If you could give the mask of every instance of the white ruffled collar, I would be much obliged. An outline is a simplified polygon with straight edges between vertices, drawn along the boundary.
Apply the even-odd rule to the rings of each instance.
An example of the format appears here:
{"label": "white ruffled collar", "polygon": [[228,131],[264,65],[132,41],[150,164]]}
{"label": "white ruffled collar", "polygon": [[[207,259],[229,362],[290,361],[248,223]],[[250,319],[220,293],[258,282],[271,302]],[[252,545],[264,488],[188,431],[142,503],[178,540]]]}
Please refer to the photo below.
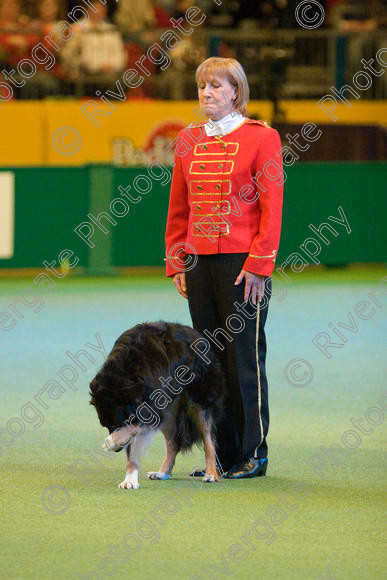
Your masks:
{"label": "white ruffled collar", "polygon": [[222,136],[232,131],[236,128],[242,124],[245,118],[241,113],[235,111],[218,120],[210,120],[204,125],[207,136]]}

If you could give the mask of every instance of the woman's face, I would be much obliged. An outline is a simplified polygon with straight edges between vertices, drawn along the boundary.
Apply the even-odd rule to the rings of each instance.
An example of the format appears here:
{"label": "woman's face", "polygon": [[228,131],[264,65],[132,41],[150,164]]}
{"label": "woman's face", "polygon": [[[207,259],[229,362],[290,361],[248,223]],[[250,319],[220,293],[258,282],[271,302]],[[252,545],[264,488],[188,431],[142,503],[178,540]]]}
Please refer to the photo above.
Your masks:
{"label": "woman's face", "polygon": [[237,94],[236,89],[228,80],[225,76],[216,75],[212,75],[205,79],[201,79],[198,84],[198,95],[200,107],[207,118],[214,120],[219,120],[236,109],[234,104]]}

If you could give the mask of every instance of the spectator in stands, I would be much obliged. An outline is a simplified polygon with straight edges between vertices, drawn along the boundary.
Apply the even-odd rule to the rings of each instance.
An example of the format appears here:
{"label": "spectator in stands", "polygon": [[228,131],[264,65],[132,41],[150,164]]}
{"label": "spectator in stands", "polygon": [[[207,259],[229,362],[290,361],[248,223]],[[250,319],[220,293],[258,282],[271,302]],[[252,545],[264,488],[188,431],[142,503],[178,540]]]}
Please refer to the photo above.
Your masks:
{"label": "spectator in stands", "polygon": [[[41,31],[45,35],[49,34],[59,21],[62,20],[63,7],[63,3],[59,0],[38,0],[37,5],[37,14],[35,15],[38,19],[33,22]],[[60,43],[59,34],[56,38]]]}
{"label": "spectator in stands", "polygon": [[33,34],[28,17],[21,12],[21,5],[20,0],[0,0],[0,63],[2,66],[15,67],[19,61],[30,56],[30,50],[37,41],[37,36]]}
{"label": "spectator in stands", "polygon": [[[42,65],[37,65],[38,71],[20,92],[23,99],[41,99],[48,96],[59,95],[62,91],[62,80],[64,76],[64,70],[57,57],[55,65],[48,70]],[[43,38],[49,34],[61,19],[60,10],[63,6],[60,0],[38,0],[35,9],[35,19],[32,23],[32,25],[39,35],[39,41],[46,46],[47,50],[52,52],[52,46]],[[53,39],[59,47],[63,44],[58,34],[53,37]]]}
{"label": "spectator in stands", "polygon": [[161,28],[170,28],[170,19],[172,16],[174,11],[174,7],[166,3],[161,0],[151,0],[152,2],[154,16],[155,22],[156,27]]}
{"label": "spectator in stands", "polygon": [[115,82],[125,68],[125,54],[123,41],[120,33],[112,24],[107,21],[107,6],[96,0],[89,0],[98,11],[89,10],[89,21],[83,21],[81,25],[87,27],[87,32],[80,30],[63,46],[61,53],[62,61],[69,79],[76,79],[85,76],[88,85],[96,84],[101,91],[115,86]]}
{"label": "spectator in stands", "polygon": [[[118,2],[121,2],[121,0],[105,0],[105,1],[107,8],[107,17],[109,21],[112,21],[113,16],[118,6]],[[82,0],[67,0],[66,5],[66,13],[70,12],[71,10],[77,6],[82,5],[83,5]],[[102,3],[103,0],[101,0]]]}
{"label": "spectator in stands", "polygon": [[[40,99],[52,95],[59,95],[61,92],[61,82],[64,76],[64,72],[63,67],[56,57],[55,65],[48,70],[42,65],[37,65],[37,71],[33,78],[29,80],[21,91],[21,97],[27,99]],[[48,51],[52,52],[52,48],[50,44],[45,41],[44,37],[49,34],[56,25],[61,19],[59,15],[60,9],[60,0],[38,0],[36,5],[35,20],[32,21],[31,25],[39,36],[38,41],[45,45]],[[63,44],[58,34],[52,37],[59,47]]]}
{"label": "spectator in stands", "polygon": [[114,16],[114,20],[119,27],[124,31],[135,32],[144,30],[148,28],[152,28],[156,26],[156,21],[154,11],[150,0],[120,0],[120,1]]}

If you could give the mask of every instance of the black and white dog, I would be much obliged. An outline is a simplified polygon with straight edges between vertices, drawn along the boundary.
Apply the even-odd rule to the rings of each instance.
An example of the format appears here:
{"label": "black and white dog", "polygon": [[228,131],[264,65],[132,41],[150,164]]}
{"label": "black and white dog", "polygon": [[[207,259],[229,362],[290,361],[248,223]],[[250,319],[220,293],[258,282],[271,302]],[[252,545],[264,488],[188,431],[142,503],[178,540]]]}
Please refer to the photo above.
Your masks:
{"label": "black and white dog", "polygon": [[139,324],[124,333],[118,338],[102,368],[90,384],[90,404],[96,408],[101,425],[107,428],[110,434],[105,440],[104,447],[117,451],[126,448],[127,462],[126,476],[119,488],[138,489],[138,471],[141,459],[151,442],[156,431],[160,429],[164,435],[166,443],[166,456],[158,472],[148,472],[149,479],[168,479],[171,474],[177,453],[188,450],[196,443],[203,441],[206,465],[203,481],[212,482],[219,480],[215,458],[215,426],[222,413],[225,391],[225,382],[219,363],[210,351],[205,356],[210,360],[208,364],[193,351],[191,345],[202,336],[192,328],[180,324],[160,322]]}

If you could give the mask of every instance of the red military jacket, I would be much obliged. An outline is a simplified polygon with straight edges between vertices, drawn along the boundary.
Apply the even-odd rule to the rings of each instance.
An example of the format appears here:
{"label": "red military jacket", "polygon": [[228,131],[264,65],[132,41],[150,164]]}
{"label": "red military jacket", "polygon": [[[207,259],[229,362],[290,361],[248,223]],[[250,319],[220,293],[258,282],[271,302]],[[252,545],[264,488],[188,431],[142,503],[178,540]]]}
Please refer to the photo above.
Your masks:
{"label": "red military jacket", "polygon": [[205,134],[204,123],[180,131],[175,142],[175,164],[173,172],[166,232],[166,272],[169,277],[184,270],[185,254],[249,253],[242,269],[259,275],[270,276],[273,270],[278,249],[280,236],[284,174],[282,170],[282,155],[280,138],[277,131],[266,126],[264,122],[246,119],[242,125],[223,136],[210,137]]}

